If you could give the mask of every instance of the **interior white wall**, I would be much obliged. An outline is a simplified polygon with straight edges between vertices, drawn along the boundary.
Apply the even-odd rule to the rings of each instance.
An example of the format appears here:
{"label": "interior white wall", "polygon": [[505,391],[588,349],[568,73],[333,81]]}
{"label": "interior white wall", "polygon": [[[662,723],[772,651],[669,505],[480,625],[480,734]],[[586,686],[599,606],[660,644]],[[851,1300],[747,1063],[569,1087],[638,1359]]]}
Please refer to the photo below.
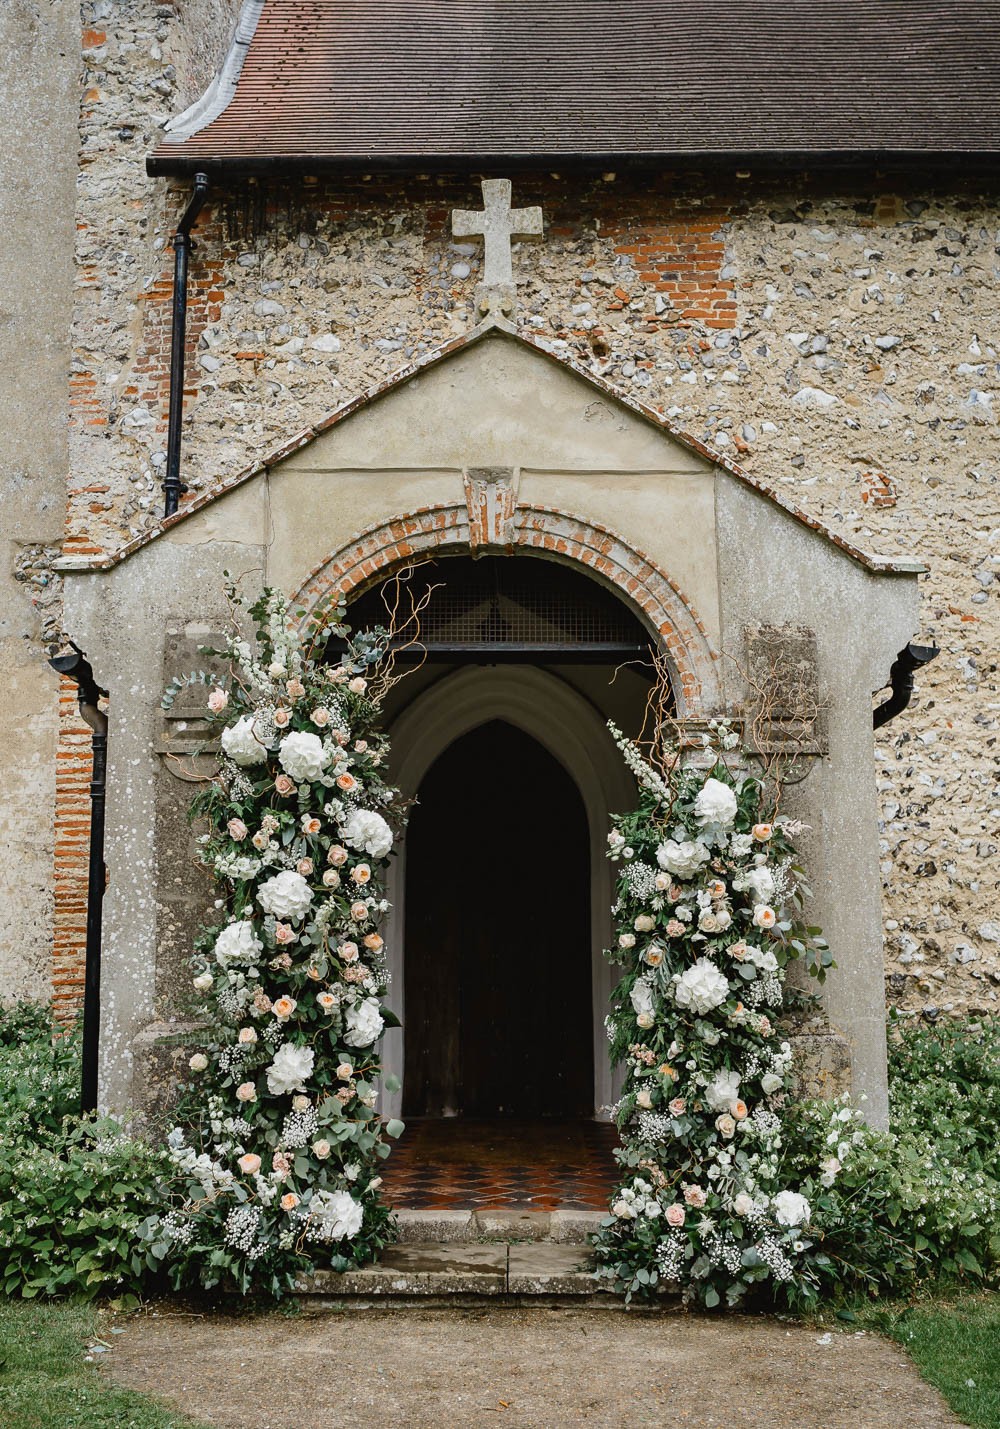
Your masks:
{"label": "interior white wall", "polygon": [[[406,707],[390,727],[392,750],[388,775],[406,797],[413,798],[431,765],[456,739],[487,721],[506,720],[537,740],[561,763],[578,786],[585,807],[590,841],[591,929],[590,970],[593,1000],[594,1096],[598,1115],[605,1115],[617,1092],[608,1057],[604,1021],[616,975],[603,954],[612,937],[612,871],[606,856],[609,815],[633,806],[636,792],[600,714],[583,696],[553,674],[529,665],[465,668],[440,680]],[[404,1025],[387,1033],[382,1047],[385,1070],[403,1080],[405,1061],[405,914],[406,840],[403,836],[389,870],[386,893],[392,905],[385,930],[392,979],[389,1003]],[[385,1115],[400,1116],[402,1090],[384,1096]]]}

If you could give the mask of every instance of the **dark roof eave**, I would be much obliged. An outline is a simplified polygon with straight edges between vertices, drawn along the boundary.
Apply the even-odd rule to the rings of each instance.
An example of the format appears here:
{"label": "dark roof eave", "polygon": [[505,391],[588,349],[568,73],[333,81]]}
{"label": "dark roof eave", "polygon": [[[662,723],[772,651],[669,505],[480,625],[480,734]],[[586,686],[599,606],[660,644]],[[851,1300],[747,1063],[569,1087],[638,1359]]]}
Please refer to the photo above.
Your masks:
{"label": "dark roof eave", "polygon": [[889,161],[904,163],[995,163],[1000,149],[872,147],[866,148],[761,148],[745,150],[707,148],[637,152],[506,151],[501,153],[437,153],[396,154],[388,153],[304,155],[193,155],[179,145],[177,154],[170,154],[164,144],[146,157],[146,171],[150,177],[181,177],[203,172],[216,177],[283,177],[358,170],[478,170],[512,167],[520,169],[554,165],[586,167],[616,163],[638,168],[665,162],[706,161],[738,164],[763,163],[788,164],[825,161],[835,164]]}

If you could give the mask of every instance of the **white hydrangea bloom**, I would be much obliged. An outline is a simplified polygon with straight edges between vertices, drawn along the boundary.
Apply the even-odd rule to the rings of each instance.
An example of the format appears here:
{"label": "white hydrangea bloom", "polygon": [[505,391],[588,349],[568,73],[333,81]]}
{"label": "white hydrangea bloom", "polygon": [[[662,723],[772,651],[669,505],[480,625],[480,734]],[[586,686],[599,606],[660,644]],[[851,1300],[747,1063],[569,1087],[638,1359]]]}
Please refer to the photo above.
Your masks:
{"label": "white hydrangea bloom", "polygon": [[350,813],[340,829],[343,842],[353,849],[367,853],[371,857],[379,859],[387,856],[393,846],[393,833],[387,821],[377,812],[361,809],[357,809]]}
{"label": "white hydrangea bloom", "polygon": [[680,878],[693,878],[709,860],[710,853],[707,847],[699,841],[679,841],[670,837],[656,849],[657,862],[661,868]]}
{"label": "white hydrangea bloom", "polygon": [[785,1189],[771,1199],[771,1209],[780,1225],[792,1227],[808,1224],[811,1212],[809,1204],[803,1195]]}
{"label": "white hydrangea bloom", "polygon": [[729,992],[729,982],[714,963],[709,958],[700,958],[693,965],[674,977],[674,999],[679,1007],[701,1014],[707,1013],[724,1002]]}
{"label": "white hydrangea bloom", "polygon": [[346,1191],[321,1191],[315,1192],[309,1204],[310,1225],[315,1234],[326,1240],[336,1241],[353,1238],[360,1231],[363,1221],[363,1209],[361,1204]]}
{"label": "white hydrangea bloom", "polygon": [[240,767],[251,767],[265,761],[267,757],[267,748],[257,736],[254,727],[254,716],[244,714],[236,723],[222,731],[221,744],[224,754]]}
{"label": "white hydrangea bloom", "polygon": [[735,793],[730,786],[714,778],[708,778],[697,796],[694,805],[695,818],[703,825],[713,825],[728,829],[735,820],[738,806]]}
{"label": "white hydrangea bloom", "polygon": [[729,1069],[721,1069],[715,1075],[705,1091],[705,1100],[711,1110],[718,1112],[726,1112],[739,1097],[741,1078],[740,1074]]}
{"label": "white hydrangea bloom", "polygon": [[382,1017],[378,1000],[374,997],[369,997],[347,1010],[346,1014],[344,1040],[347,1045],[359,1048],[367,1047],[377,1040],[384,1028],[384,1021]]}
{"label": "white hydrangea bloom", "polygon": [[312,892],[305,878],[296,871],[284,870],[262,884],[257,893],[257,901],[266,913],[271,913],[279,920],[299,921],[306,916],[312,901]]}
{"label": "white hydrangea bloom", "polygon": [[273,1060],[266,1072],[268,1088],[273,1095],[280,1096],[296,1091],[304,1091],[306,1081],[314,1069],[314,1051],[310,1048],[286,1042],[277,1049]]}
{"label": "white hydrangea bloom", "polygon": [[281,740],[278,752],[279,762],[286,773],[297,782],[312,782],[320,778],[330,761],[333,752],[326,749],[318,735],[305,731],[292,731]]}
{"label": "white hydrangea bloom", "polygon": [[216,940],[214,950],[216,959],[221,967],[227,968],[233,965],[252,964],[256,962],[263,946],[256,934],[252,923],[245,918],[231,923],[221,931]]}

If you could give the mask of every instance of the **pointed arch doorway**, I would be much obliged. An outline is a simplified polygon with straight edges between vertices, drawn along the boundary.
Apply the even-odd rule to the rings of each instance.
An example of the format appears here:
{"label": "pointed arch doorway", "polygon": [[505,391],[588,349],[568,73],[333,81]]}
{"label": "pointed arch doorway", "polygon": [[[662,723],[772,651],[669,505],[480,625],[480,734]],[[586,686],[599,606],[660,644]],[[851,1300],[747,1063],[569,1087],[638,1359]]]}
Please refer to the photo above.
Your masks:
{"label": "pointed arch doorway", "polygon": [[[426,577],[442,590],[422,621],[423,664],[397,686],[385,708],[391,743],[390,777],[415,804],[388,875],[391,1004],[403,1023],[384,1038],[384,1065],[402,1084],[382,1102],[386,1116],[402,1115],[407,1129],[386,1166],[386,1193],[397,1207],[509,1206],[599,1208],[612,1181],[614,1132],[607,1118],[617,1091],[608,1064],[604,1021],[616,972],[603,953],[610,941],[613,873],[606,856],[610,814],[633,806],[636,791],[606,726],[609,714],[627,730],[640,727],[650,673],[638,674],[650,636],[615,592],[579,571],[534,555],[439,559]],[[378,622],[377,586],[348,611],[355,627]]]}
{"label": "pointed arch doorway", "polygon": [[403,1116],[591,1118],[594,1114],[589,833],[584,802],[571,776],[546,748],[517,725],[493,719],[458,737],[424,775],[409,827],[405,898],[405,1001],[407,1013]]}

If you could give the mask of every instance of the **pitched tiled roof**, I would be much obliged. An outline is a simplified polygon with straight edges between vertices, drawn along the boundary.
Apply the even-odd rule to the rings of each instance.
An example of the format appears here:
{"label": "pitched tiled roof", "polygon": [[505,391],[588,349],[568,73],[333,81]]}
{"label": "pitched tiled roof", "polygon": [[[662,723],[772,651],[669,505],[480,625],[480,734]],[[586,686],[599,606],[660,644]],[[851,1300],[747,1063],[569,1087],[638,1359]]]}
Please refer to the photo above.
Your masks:
{"label": "pitched tiled roof", "polygon": [[310,169],[362,162],[458,163],[493,158],[642,157],[680,154],[981,153],[1000,150],[1000,4],[995,0],[874,0],[866,5],[833,0],[525,0],[244,0],[238,37],[210,91],[177,121],[148,161],[151,173],[275,165]]}

